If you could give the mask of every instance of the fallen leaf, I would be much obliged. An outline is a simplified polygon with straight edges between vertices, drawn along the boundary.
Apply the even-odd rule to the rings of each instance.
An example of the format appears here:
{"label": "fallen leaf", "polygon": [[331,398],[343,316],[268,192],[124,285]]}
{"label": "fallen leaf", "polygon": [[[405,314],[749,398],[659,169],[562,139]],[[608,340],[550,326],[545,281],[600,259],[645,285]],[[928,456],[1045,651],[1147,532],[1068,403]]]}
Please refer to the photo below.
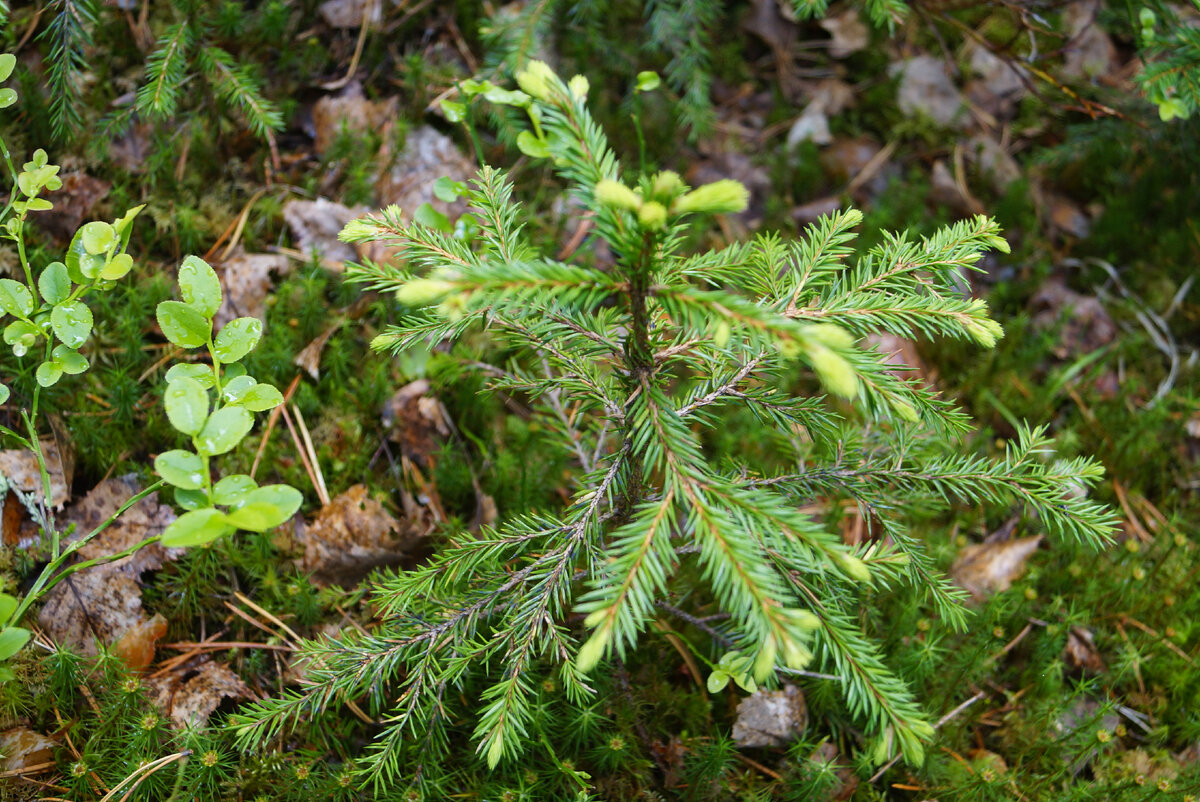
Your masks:
{"label": "fallen leaf", "polygon": [[849,8],[840,13],[825,16],[818,24],[831,35],[829,54],[836,59],[842,59],[867,47],[870,40],[870,31],[859,15],[857,8]]}
{"label": "fallen leaf", "polygon": [[1078,293],[1068,287],[1063,276],[1053,276],[1042,284],[1030,299],[1029,306],[1033,314],[1031,322],[1037,331],[1059,330],[1059,339],[1052,347],[1052,352],[1058,359],[1066,359],[1072,356],[1091,352],[1113,341],[1117,335],[1116,325],[1098,297]]}
{"label": "fallen leaf", "polygon": [[1078,238],[1085,238],[1090,234],[1091,226],[1091,220],[1080,206],[1067,198],[1057,194],[1047,193],[1042,198],[1047,208],[1050,223],[1057,230],[1070,236]]}
{"label": "fallen leaf", "polygon": [[262,320],[265,316],[265,299],[272,286],[272,273],[284,276],[292,270],[291,261],[285,256],[277,254],[256,254],[246,253],[239,247],[232,255],[217,267],[221,276],[224,293],[222,304],[215,317],[217,324],[222,325],[237,317],[248,316]]}
{"label": "fallen leaf", "polygon": [[383,0],[327,0],[318,6],[318,12],[326,23],[332,27],[342,29],[352,29],[361,27],[364,23],[364,14],[366,14],[365,21],[369,28],[378,25],[382,19],[382,8]]}
{"label": "fallen leaf", "polygon": [[408,132],[401,152],[392,159],[385,153],[382,158],[392,161],[392,165],[381,174],[375,185],[376,199],[379,206],[398,205],[408,220],[423,203],[430,203],[436,210],[453,217],[466,208],[462,200],[449,204],[437,199],[433,193],[434,182],[445,176],[458,181],[465,181],[475,176],[477,168],[473,161],[467,158],[451,139],[430,126],[424,125]]}
{"label": "fallen leaf", "polygon": [[150,700],[169,720],[175,729],[202,726],[225,698],[238,699],[254,699],[254,694],[238,676],[225,664],[216,662],[205,654],[192,659],[164,676],[143,679]]}
{"label": "fallen leaf", "polygon": [[123,170],[137,174],[144,170],[146,157],[151,152],[154,127],[152,123],[143,121],[131,124],[122,135],[112,141],[109,146],[109,156],[115,165]]}
{"label": "fallen leaf", "polygon": [[1105,664],[1095,644],[1094,635],[1091,631],[1079,626],[1073,626],[1069,631],[1066,645],[1064,649],[1064,659],[1067,665],[1075,669],[1082,669],[1095,672],[1104,672]]}
{"label": "fallen leaf", "polygon": [[791,211],[792,218],[799,224],[808,224],[816,221],[823,216],[834,213],[842,207],[841,199],[837,196],[827,196],[794,207]]}
{"label": "fallen leaf", "polygon": [[345,322],[345,318],[340,318],[331,325],[323,332],[315,338],[294,357],[293,363],[307,372],[314,381],[319,380],[320,370],[320,358],[329,339]]}
{"label": "fallen leaf", "polygon": [[392,97],[377,102],[364,97],[361,84],[354,80],[338,93],[321,98],[314,103],[312,111],[314,146],[317,153],[323,155],[343,131],[359,135],[379,131],[396,118],[398,111],[398,98]]}
{"label": "fallen leaf", "polygon": [[803,694],[798,687],[789,684],[778,690],[771,691],[759,689],[745,699],[738,705],[736,717],[732,730],[732,736],[737,745],[743,747],[767,747],[784,746],[797,738],[805,729],[807,722],[807,711]]}
{"label": "fallen leaf", "polygon": [[1024,68],[1012,61],[999,57],[985,47],[970,41],[967,46],[969,70],[975,77],[966,84],[964,91],[971,103],[995,118],[1004,120],[1012,118],[1015,114],[1017,103],[1029,93],[1024,78],[1028,75]]}
{"label": "fallen leaf", "polygon": [[353,245],[339,241],[338,234],[350,220],[366,215],[370,210],[364,206],[350,207],[319,197],[316,201],[294,200],[287,202],[282,209],[283,217],[291,232],[295,248],[307,254],[315,252],[320,256],[327,267],[340,266],[343,262],[356,259],[357,253]]}
{"label": "fallen leaf", "polygon": [[951,577],[978,601],[983,601],[994,593],[1006,590],[1023,573],[1027,560],[1037,549],[1044,536],[1038,535],[1030,537],[995,541],[969,545],[963,548],[949,570]]}
{"label": "fallen leaf", "polygon": [[424,534],[402,524],[385,509],[381,503],[369,496],[365,486],[359,483],[336,497],[320,511],[311,523],[297,528],[294,537],[304,552],[297,562],[298,569],[309,575],[314,583],[321,585],[335,584],[352,586],[373,570],[398,564],[411,555],[415,544]]}
{"label": "fallen leaf", "polygon": [[58,744],[52,739],[25,726],[18,726],[0,733],[0,773],[13,776],[21,772],[53,761]]}
{"label": "fallen leaf", "polygon": [[1065,78],[1072,80],[1096,78],[1108,75],[1117,68],[1117,50],[1110,37],[1096,22],[1101,6],[1099,0],[1083,0],[1069,4],[1063,12],[1063,22],[1071,37],[1064,49],[1065,57],[1060,73]]}
{"label": "fallen leaf", "polygon": [[[38,618],[39,624],[53,641],[66,644],[85,655],[97,654],[96,640],[114,648],[134,662],[130,667],[136,670],[149,664],[156,640],[165,633],[165,622],[147,618],[142,608],[141,591],[138,579],[143,572],[160,568],[165,560],[177,558],[182,550],[165,548],[154,542],[119,560],[86,569],[61,582],[48,592]],[[161,533],[177,517],[171,508],[158,503],[157,494],[152,494],[132,507],[102,533],[79,549],[80,560],[106,557],[123,551]],[[131,475],[106,480],[69,508],[59,521],[62,526],[75,524],[75,538],[84,536],[114,514],[121,505],[140,490],[137,480]]]}
{"label": "fallen leaf", "polygon": [[[32,452],[22,449],[0,450],[0,474],[7,479],[10,485],[40,501],[44,498],[44,489],[36,456]],[[43,440],[41,444],[43,455],[50,477],[51,505],[54,509],[61,509],[69,497],[69,491],[58,446],[53,440]]]}
{"label": "fallen leaf", "polygon": [[966,152],[968,157],[981,173],[990,177],[994,188],[999,192],[1003,192],[1022,175],[1021,170],[1015,159],[997,142],[989,136],[981,134],[971,137],[966,143]]}
{"label": "fallen leaf", "polygon": [[411,459],[423,469],[431,466],[434,452],[439,448],[440,440],[449,436],[451,431],[448,415],[438,400],[429,395],[430,387],[428,380],[418,379],[401,388],[385,403],[382,415],[382,422],[389,432],[389,439],[399,444],[403,455]]}
{"label": "fallen leaf", "polygon": [[930,56],[919,56],[892,64],[889,68],[889,74],[900,77],[897,102],[900,109],[906,116],[925,116],[941,127],[956,127],[966,120],[964,98],[946,73],[946,66],[941,60]]}
{"label": "fallen leaf", "polygon": [[98,202],[106,197],[111,188],[111,184],[80,171],[71,171],[61,175],[62,187],[47,196],[54,205],[52,210],[40,212],[32,217],[38,227],[62,243],[68,242],[85,220],[90,219]]}
{"label": "fallen leaf", "polygon": [[794,148],[804,141],[810,140],[819,145],[829,145],[833,140],[827,117],[824,110],[824,104],[813,100],[805,109],[793,124],[789,130],[786,142],[788,148]]}

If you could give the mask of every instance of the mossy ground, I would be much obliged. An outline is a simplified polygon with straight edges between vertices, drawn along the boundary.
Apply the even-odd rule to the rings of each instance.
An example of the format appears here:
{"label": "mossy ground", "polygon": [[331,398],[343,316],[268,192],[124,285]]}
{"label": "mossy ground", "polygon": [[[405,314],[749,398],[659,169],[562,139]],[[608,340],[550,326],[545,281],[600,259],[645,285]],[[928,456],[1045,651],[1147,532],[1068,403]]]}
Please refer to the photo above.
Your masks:
{"label": "mossy ground", "polygon": [[[465,745],[455,763],[385,798],[564,799],[579,789],[573,770],[587,771],[602,799],[823,799],[845,789],[849,799],[1181,800],[1200,793],[1200,671],[1194,665],[1200,633],[1197,444],[1184,427],[1200,413],[1196,374],[1185,344],[1200,342],[1200,307],[1186,295],[1165,321],[1183,364],[1166,394],[1151,402],[1170,365],[1143,319],[1146,309],[1164,313],[1193,274],[1200,252],[1200,121],[1090,120],[1048,102],[1029,100],[1016,123],[1038,126],[1021,163],[1062,194],[1102,206],[1089,237],[1065,241],[1040,219],[1027,180],[980,200],[1016,238],[1004,279],[979,284],[1008,335],[988,354],[946,343],[919,346],[943,393],[957,400],[981,427],[961,448],[995,454],[1020,420],[1050,424],[1061,458],[1095,454],[1109,471],[1096,496],[1121,510],[1132,539],[1100,553],[1065,542],[1037,551],[1020,581],[974,610],[967,633],[950,632],[906,589],[873,591],[861,625],[883,642],[890,662],[911,682],[935,720],[979,696],[942,726],[923,767],[894,766],[870,783],[876,769],[857,756],[858,734],[831,680],[804,680],[811,727],[789,748],[738,750],[729,737],[737,697],[708,695],[672,632],[700,635],[691,623],[663,614],[661,631],[602,681],[595,706],[577,711],[544,689],[553,727],[523,762],[489,773]],[[513,400],[487,394],[444,354],[404,363],[370,352],[369,338],[397,313],[386,297],[369,297],[316,264],[302,264],[277,285],[267,308],[267,337],[247,365],[258,378],[286,388],[299,372],[292,359],[343,310],[360,305],[325,345],[319,381],[303,378],[293,399],[308,423],[332,496],[360,482],[395,511],[399,477],[378,455],[388,436],[380,417],[385,402],[404,382],[427,376],[458,431],[438,455],[433,481],[452,520],[433,535],[433,545],[473,518],[478,490],[495,499],[501,516],[556,506],[566,495],[569,458]],[[171,269],[182,255],[207,251],[257,190],[269,190],[248,216],[241,241],[251,251],[285,243],[280,191],[264,185],[267,151],[235,122],[200,105],[184,126],[158,126],[140,172],[125,172],[76,142],[56,144],[113,185],[97,217],[142,201],[150,205],[132,240],[139,266],[132,280],[97,302],[92,372],[47,394],[75,451],[77,493],[116,472],[149,475],[151,456],[174,442],[158,398],[163,343],[152,330],[153,307],[172,292]],[[0,798],[98,798],[146,761],[191,748],[192,755],[152,774],[129,799],[371,799],[351,779],[352,761],[376,727],[337,710],[261,755],[236,756],[218,715],[207,730],[174,732],[158,719],[118,662],[29,652],[16,662],[20,679],[0,687],[0,718],[65,736],[50,789],[0,784]],[[229,618],[222,601],[238,590],[307,636],[329,622],[370,621],[361,589],[318,589],[294,568],[290,554],[269,536],[244,536],[193,552],[148,578],[143,604],[168,618],[171,639],[195,640],[199,622]],[[929,201],[928,163],[953,151],[955,134],[902,120],[881,45],[844,63],[848,77],[861,82],[863,103],[835,121],[835,133],[896,141],[894,178],[867,206],[863,230],[932,230],[955,213]],[[400,94],[403,126],[419,121],[435,87],[466,76],[459,65],[428,60],[429,38],[448,37],[486,58],[479,3],[463,2],[406,19],[389,37],[371,37],[359,64],[369,94]],[[355,37],[314,24],[313,4],[263,3],[244,21],[224,2],[219,35],[247,56],[272,33],[300,38],[263,72],[269,94],[287,111],[317,83],[346,72]],[[561,17],[557,45],[591,80],[596,109],[633,162],[639,150],[626,83],[638,69],[662,67],[637,48],[642,6],[625,2],[605,14]],[[1082,295],[1102,289],[1117,336],[1094,353],[1087,342],[1061,356],[1061,328],[1036,325],[1028,301],[1055,272]],[[773,178],[766,222],[795,233],[789,208],[837,188],[807,145],[789,156],[778,138],[754,157]],[[378,137],[346,138],[289,175],[304,192],[331,191],[324,177],[337,168],[333,191],[348,205],[366,200]],[[108,15],[92,52],[102,90],[84,93],[84,120],[93,127],[141,59]],[[711,47],[716,79],[776,91],[759,49],[735,31],[746,9],[734,5]],[[1020,511],[959,510],[921,523],[921,534],[947,569],[961,546],[996,530]],[[685,170],[689,157],[669,101],[650,95],[639,106],[648,161]],[[515,168],[538,237],[562,238],[541,171],[523,169],[515,152],[481,130],[488,159]],[[53,143],[40,85],[27,77],[14,149]],[[237,649],[228,656],[237,673],[262,693],[282,692],[281,664],[263,650]],[[290,439],[276,431],[262,457],[277,480],[312,489]],[[785,444],[759,443],[732,427],[708,445],[716,453],[750,453],[765,469],[788,456]],[[1092,633],[1103,670],[1075,667],[1064,655],[1076,627]],[[14,386],[28,385],[32,366],[6,357],[0,365]],[[260,640],[264,634],[236,618],[225,624],[229,640]],[[7,553],[6,581],[19,587],[30,565]],[[230,472],[248,467],[259,442],[254,436],[233,457]],[[855,791],[825,761],[830,753],[860,779]],[[1119,268],[1126,297],[1090,258]],[[279,142],[303,150],[303,135],[291,124]],[[4,33],[10,50],[22,30],[19,12]],[[933,36],[915,20],[910,42]],[[44,242],[33,258],[51,258],[54,245]],[[1016,518],[1017,529],[1035,531],[1036,522]],[[467,745],[471,721],[458,728]]]}

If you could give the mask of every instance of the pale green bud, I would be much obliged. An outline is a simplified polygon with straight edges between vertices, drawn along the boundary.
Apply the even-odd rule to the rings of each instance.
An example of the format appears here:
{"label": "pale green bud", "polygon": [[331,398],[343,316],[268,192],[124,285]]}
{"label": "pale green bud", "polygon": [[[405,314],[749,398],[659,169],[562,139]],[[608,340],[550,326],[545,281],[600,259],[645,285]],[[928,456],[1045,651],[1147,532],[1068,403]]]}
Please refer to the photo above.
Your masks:
{"label": "pale green bud", "polygon": [[349,243],[366,241],[374,238],[379,232],[378,223],[368,219],[359,218],[349,221],[337,236],[340,241]]}
{"label": "pale green bud", "polygon": [[752,673],[755,679],[760,682],[764,681],[772,672],[775,667],[775,661],[777,653],[777,648],[774,637],[769,637],[763,644],[758,653],[753,664]]}
{"label": "pale green bud", "polygon": [[667,217],[667,211],[666,207],[656,201],[645,202],[639,209],[638,214],[639,222],[643,228],[651,230],[657,230],[661,229],[666,225]]}
{"label": "pale green bud", "polygon": [[843,573],[855,581],[866,584],[873,584],[869,568],[861,559],[847,552],[834,552],[833,558]]}
{"label": "pale green bud", "polygon": [[576,669],[581,673],[588,673],[600,662],[607,648],[610,630],[606,628],[596,631],[582,646],[576,656]]}
{"label": "pale green bud", "polygon": [[610,612],[607,608],[601,608],[590,613],[584,620],[584,626],[588,628],[596,627]]}
{"label": "pale green bud", "polygon": [[415,279],[406,283],[396,291],[396,300],[403,305],[414,307],[422,307],[431,305],[441,300],[457,287],[453,282],[436,279]]}
{"label": "pale green bud", "polygon": [[922,720],[911,722],[910,728],[914,734],[923,739],[930,739],[935,733],[935,729],[929,722]]}
{"label": "pale green bud", "polygon": [[487,751],[486,759],[489,769],[494,769],[500,761],[503,755],[503,741],[501,737],[495,737],[489,747]]}
{"label": "pale green bud", "polygon": [[682,180],[676,172],[667,170],[659,172],[654,178],[652,186],[652,190],[655,197],[666,199],[670,199],[684,188]]}
{"label": "pale green bud", "polygon": [[588,93],[590,86],[588,79],[582,75],[575,75],[568,83],[568,88],[573,98],[580,100],[585,99]]}
{"label": "pale green bud", "polygon": [[552,83],[556,77],[554,72],[545,62],[538,60],[527,62],[526,67],[517,73],[516,78],[518,84],[525,93],[538,100],[545,101],[549,99]]}
{"label": "pale green bud", "polygon": [[716,347],[723,349],[729,342],[731,335],[731,325],[726,321],[722,320],[717,325],[713,337],[713,342]]}
{"label": "pale green bud", "polygon": [[803,350],[801,343],[795,340],[789,339],[780,342],[779,346],[779,350],[782,356],[786,358],[794,358],[799,356]]}
{"label": "pale green bud", "polygon": [[603,205],[626,209],[633,211],[638,209],[642,204],[642,198],[631,189],[620,182],[609,179],[603,179],[596,183],[593,192],[596,201]]}
{"label": "pale green bud", "polygon": [[802,670],[810,664],[813,658],[812,652],[803,645],[793,640],[789,639],[784,644],[783,652],[784,664],[789,668],[795,670]]}
{"label": "pale green bud", "polygon": [[852,400],[859,392],[859,380],[852,367],[846,359],[828,348],[818,345],[810,345],[807,351],[808,358],[822,383],[828,390],[836,395]]}
{"label": "pale green bud", "polygon": [[920,419],[916,409],[910,404],[903,400],[894,398],[890,400],[890,404],[894,412],[902,419],[911,423],[917,423]]}
{"label": "pale green bud", "polygon": [[820,323],[822,324],[811,324],[805,328],[805,334],[822,344],[831,348],[843,349],[851,347],[854,343],[854,336],[836,324]]}
{"label": "pale green bud", "polygon": [[997,341],[1004,336],[1003,328],[1000,324],[989,318],[978,319],[970,318],[964,323],[964,327],[970,336],[980,345],[986,348],[993,348]]}
{"label": "pale green bud", "polygon": [[745,186],[736,180],[723,179],[690,191],[675,201],[673,211],[677,214],[696,212],[719,213],[737,213],[745,210],[748,206],[749,194]]}

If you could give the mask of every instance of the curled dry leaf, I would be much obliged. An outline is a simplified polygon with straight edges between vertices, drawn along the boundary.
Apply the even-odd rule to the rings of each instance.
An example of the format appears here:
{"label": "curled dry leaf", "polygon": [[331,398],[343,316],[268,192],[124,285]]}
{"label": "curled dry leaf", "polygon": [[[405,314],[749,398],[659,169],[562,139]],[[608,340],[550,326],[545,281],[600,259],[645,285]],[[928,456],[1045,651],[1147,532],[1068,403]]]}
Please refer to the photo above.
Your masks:
{"label": "curled dry leaf", "polygon": [[[44,496],[44,490],[36,456],[31,452],[21,449],[0,451],[0,475],[4,476],[12,486],[40,501]],[[41,444],[44,458],[50,475],[51,503],[53,508],[60,510],[69,497],[69,490],[63,467],[63,463],[58,446],[53,440],[44,440]]]}
{"label": "curled dry leaf", "polygon": [[318,6],[318,12],[326,23],[334,28],[347,29],[359,28],[365,23],[370,27],[377,26],[382,20],[384,0],[327,0]]}
{"label": "curled dry leaf", "polygon": [[1082,627],[1076,626],[1070,629],[1064,651],[1064,661],[1072,668],[1085,670],[1099,673],[1104,671],[1106,666],[1095,644],[1094,635],[1091,631]]}
{"label": "curled dry leaf", "polygon": [[377,102],[364,97],[361,83],[353,81],[338,93],[317,100],[312,109],[314,146],[318,154],[323,155],[343,131],[357,135],[377,132],[396,118],[398,110],[398,98],[392,97]]}
{"label": "curled dry leaf", "polygon": [[223,291],[222,304],[215,317],[218,327],[237,317],[248,316],[262,320],[265,316],[265,300],[272,285],[272,273],[282,276],[290,272],[292,265],[288,257],[277,254],[249,254],[238,248],[220,266]]}
{"label": "curled dry leaf", "polygon": [[1110,37],[1096,22],[1101,9],[1099,0],[1083,0],[1068,5],[1063,13],[1063,20],[1071,36],[1064,49],[1065,56],[1060,75],[1070,80],[1108,77],[1118,67],[1117,50]]}
{"label": "curled dry leaf", "polygon": [[1044,536],[1036,536],[969,545],[962,549],[950,569],[950,576],[979,602],[995,593],[1005,590],[1023,573],[1027,560],[1037,549]]}
{"label": "curled dry leaf", "polygon": [[[148,619],[142,608],[141,591],[138,579],[143,572],[160,568],[165,560],[177,558],[181,550],[168,550],[155,542],[115,562],[90,567],[61,582],[47,594],[38,622],[52,640],[66,644],[85,655],[96,655],[96,640],[109,645],[135,670],[144,669],[152,659],[156,642],[165,632],[165,622],[158,616]],[[96,559],[118,553],[162,532],[176,517],[172,509],[158,503],[156,494],[152,494],[127,511],[120,519],[79,551],[80,559]],[[105,480],[90,493],[67,510],[61,521],[64,525],[74,523],[77,537],[85,535],[113,514],[129,498],[141,490],[135,478],[128,476]]]}
{"label": "curled dry leaf", "polygon": [[941,127],[956,127],[965,121],[965,107],[964,98],[946,73],[946,65],[939,59],[929,56],[920,56],[892,64],[889,68],[889,74],[901,76],[897,100],[900,111],[909,116],[924,115]]}
{"label": "curled dry leaf", "polygon": [[789,684],[778,690],[771,691],[759,689],[738,704],[736,719],[732,729],[732,738],[740,747],[757,747],[784,746],[799,736],[805,729],[807,722],[807,712],[803,693],[798,687]]}
{"label": "curled dry leaf", "polygon": [[465,209],[465,203],[460,200],[451,205],[439,200],[433,194],[434,183],[444,176],[459,181],[466,181],[475,175],[476,168],[451,139],[427,124],[408,132],[402,151],[396,154],[391,167],[380,176],[375,185],[377,200],[380,206],[395,204],[400,207],[405,216],[410,217],[423,203],[430,203],[439,211],[446,214],[456,214]]}
{"label": "curled dry leaf", "polygon": [[836,14],[829,15],[820,20],[819,25],[831,35],[829,54],[836,59],[842,59],[867,47],[870,40],[870,32],[867,26],[862,20],[857,8],[852,7]]}
{"label": "curled dry leaf", "polygon": [[53,761],[57,743],[50,738],[25,726],[17,726],[0,733],[0,772],[11,776],[34,767]]}
{"label": "curled dry leaf", "polygon": [[424,470],[432,465],[434,452],[439,449],[441,440],[451,435],[449,416],[439,400],[429,395],[430,387],[428,380],[420,379],[406,385],[396,392],[383,408],[382,422],[389,431],[389,439],[400,445],[401,453]]}
{"label": "curled dry leaf", "polygon": [[282,214],[291,232],[295,248],[306,254],[317,253],[322,260],[324,266],[332,270],[341,270],[343,262],[355,259],[357,255],[354,246],[339,241],[338,235],[348,222],[369,212],[366,206],[350,207],[322,198],[313,201],[291,200],[283,206]]}
{"label": "curled dry leaf", "polygon": [[203,725],[225,698],[238,699],[254,699],[254,694],[246,685],[227,665],[213,661],[207,656],[200,656],[188,662],[164,676],[148,678],[144,681],[151,701],[169,720],[176,729]]}
{"label": "curled dry leaf", "polygon": [[352,586],[371,571],[378,568],[396,565],[412,554],[415,545],[426,533],[404,525],[389,513],[380,502],[370,497],[365,486],[359,483],[336,497],[320,511],[309,525],[297,528],[295,539],[304,551],[298,562],[298,568],[311,576],[312,581],[320,585],[336,584]]}

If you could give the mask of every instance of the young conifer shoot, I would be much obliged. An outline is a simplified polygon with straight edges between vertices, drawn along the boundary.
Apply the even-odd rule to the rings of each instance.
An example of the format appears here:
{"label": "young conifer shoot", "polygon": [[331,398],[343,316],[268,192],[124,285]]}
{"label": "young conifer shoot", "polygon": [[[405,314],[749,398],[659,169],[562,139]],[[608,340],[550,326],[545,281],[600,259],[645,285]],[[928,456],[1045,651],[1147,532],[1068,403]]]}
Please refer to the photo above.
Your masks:
{"label": "young conifer shoot", "polygon": [[[982,301],[963,297],[961,277],[990,248],[1008,252],[994,220],[975,216],[920,239],[896,234],[849,264],[860,213],[851,210],[829,215],[791,243],[771,234],[693,255],[683,245],[698,219],[746,209],[747,190],[730,179],[692,188],[672,171],[630,176],[586,108],[587,81],[564,82],[546,65],[534,61],[517,76],[520,92],[475,86],[486,100],[526,110],[532,124],[517,143],[525,153],[549,159],[611,253],[611,265],[585,256],[572,265],[538,252],[523,235],[525,216],[502,172],[485,166],[461,192],[472,206],[472,221],[453,229],[403,221],[397,207],[350,223],[341,236],[349,242],[379,241],[401,249],[396,264],[359,266],[356,277],[377,290],[394,291],[404,316],[374,343],[392,353],[481,331],[515,357],[504,367],[486,367],[494,386],[530,399],[580,466],[574,497],[561,512],[521,515],[475,535],[457,536],[425,565],[381,580],[374,597],[381,624],[374,630],[305,644],[309,668],[302,688],[249,707],[237,722],[242,745],[253,747],[350,700],[387,722],[359,765],[365,779],[383,785],[418,776],[448,750],[447,725],[464,714],[474,717],[477,752],[492,767],[543,738],[546,687],[583,706],[595,695],[589,679],[631,655],[658,614],[691,606],[727,613],[709,643],[691,644],[716,666],[709,688],[732,694],[804,669],[837,676],[849,712],[873,740],[863,746],[880,763],[895,754],[917,763],[934,729],[904,681],[887,669],[880,646],[862,632],[855,613],[870,589],[911,583],[952,626],[965,626],[962,598],[904,526],[903,512],[957,503],[1022,504],[1033,523],[1052,535],[1100,544],[1110,537],[1115,520],[1106,509],[1077,493],[1103,473],[1093,460],[1045,460],[1052,447],[1041,428],[1022,428],[999,460],[961,453],[967,416],[862,341],[869,333],[956,338],[988,349],[1004,334]],[[775,474],[709,458],[702,438],[742,409],[755,413],[763,439],[780,438],[797,452],[792,470]],[[868,543],[851,548],[806,505],[849,498],[874,530]]]}

